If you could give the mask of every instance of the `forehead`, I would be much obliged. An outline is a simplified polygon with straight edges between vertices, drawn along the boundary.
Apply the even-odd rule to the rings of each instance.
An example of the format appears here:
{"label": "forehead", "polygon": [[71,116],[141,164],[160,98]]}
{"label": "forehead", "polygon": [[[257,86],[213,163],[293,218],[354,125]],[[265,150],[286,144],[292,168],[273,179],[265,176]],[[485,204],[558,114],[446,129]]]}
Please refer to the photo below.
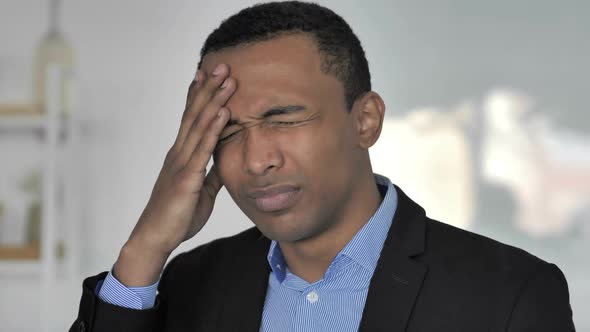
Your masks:
{"label": "forehead", "polygon": [[229,65],[231,76],[236,79],[238,88],[227,104],[231,111],[250,111],[259,110],[274,103],[296,102],[301,103],[320,104],[327,99],[334,101],[344,100],[344,92],[341,84],[334,76],[321,73],[321,58],[315,42],[309,37],[303,34],[293,34],[278,37],[268,40],[242,46],[226,49],[208,54],[203,58],[202,69],[209,74],[218,63],[225,63]]}
{"label": "forehead", "polygon": [[242,69],[263,66],[295,66],[311,71],[320,69],[320,57],[315,43],[311,38],[304,34],[288,34],[265,40],[236,46],[209,53],[204,57],[202,65],[203,69],[209,71],[213,69],[218,62],[225,62],[231,65],[233,74]]}

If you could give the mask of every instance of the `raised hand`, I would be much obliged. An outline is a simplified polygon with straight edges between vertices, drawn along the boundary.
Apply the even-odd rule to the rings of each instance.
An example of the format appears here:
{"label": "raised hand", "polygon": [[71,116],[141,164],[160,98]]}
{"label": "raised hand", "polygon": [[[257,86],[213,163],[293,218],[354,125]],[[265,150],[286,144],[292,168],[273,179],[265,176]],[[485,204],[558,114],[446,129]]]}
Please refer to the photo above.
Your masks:
{"label": "raised hand", "polygon": [[114,272],[117,279],[127,286],[144,286],[154,283],[158,278],[170,253],[184,241],[196,235],[210,218],[215,199],[222,185],[214,165],[206,174],[207,164],[211,158],[221,133],[229,118],[229,110],[223,107],[236,90],[236,80],[229,77],[230,69],[226,64],[220,64],[211,73],[197,72],[196,79],[189,88],[186,106],[176,140],[167,154],[147,205],[123,248],[115,265]]}

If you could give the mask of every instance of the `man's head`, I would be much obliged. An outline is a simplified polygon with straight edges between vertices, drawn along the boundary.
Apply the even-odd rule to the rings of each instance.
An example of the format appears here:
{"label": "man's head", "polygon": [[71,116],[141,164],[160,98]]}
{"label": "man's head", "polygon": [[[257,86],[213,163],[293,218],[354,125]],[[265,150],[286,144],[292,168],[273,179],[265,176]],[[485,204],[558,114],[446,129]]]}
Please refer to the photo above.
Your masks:
{"label": "man's head", "polygon": [[[206,41],[200,66],[201,70],[210,74],[220,63],[229,74],[228,89],[236,89],[225,106],[230,110],[231,119],[221,135],[214,157],[218,174],[231,196],[240,208],[267,237],[284,242],[295,242],[317,237],[328,232],[342,230],[344,225],[352,220],[367,220],[374,210],[367,214],[366,197],[374,194],[376,190],[367,150],[377,139],[380,133],[384,110],[383,102],[376,93],[356,87],[349,107],[347,86],[369,86],[350,76],[357,62],[363,62],[368,81],[368,72],[362,49],[358,50],[363,60],[350,60],[351,52],[347,42],[341,45],[332,40],[328,56],[313,31],[329,34],[323,30],[347,31],[361,48],[347,24],[333,12],[315,5],[288,2],[259,5],[245,10],[226,20]],[[276,26],[308,26],[310,31],[270,29],[255,21],[259,19],[271,21]],[[251,31],[271,31],[256,37],[240,38],[243,29],[243,36],[255,36]],[[303,18],[303,14],[315,17]],[[348,41],[352,38],[338,38]]]}
{"label": "man's head", "polygon": [[355,100],[364,93],[371,91],[370,74],[368,64],[364,51],[358,38],[344,19],[329,9],[315,4],[295,1],[265,3],[246,8],[222,22],[222,24],[209,35],[201,49],[201,60],[209,53],[232,47],[268,40],[284,34],[304,33],[315,42],[321,56],[321,68],[324,73],[334,75],[344,85],[347,109],[350,110]]}

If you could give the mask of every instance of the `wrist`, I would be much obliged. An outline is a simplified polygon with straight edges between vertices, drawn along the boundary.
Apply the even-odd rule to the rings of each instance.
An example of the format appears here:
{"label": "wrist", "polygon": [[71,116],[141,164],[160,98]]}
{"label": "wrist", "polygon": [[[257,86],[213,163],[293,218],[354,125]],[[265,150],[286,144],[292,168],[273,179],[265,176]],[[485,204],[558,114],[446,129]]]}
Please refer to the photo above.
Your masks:
{"label": "wrist", "polygon": [[127,287],[143,287],[151,285],[158,281],[167,259],[169,255],[162,251],[149,246],[143,246],[136,242],[130,240],[123,245],[118,258],[113,268],[113,274],[117,280]]}

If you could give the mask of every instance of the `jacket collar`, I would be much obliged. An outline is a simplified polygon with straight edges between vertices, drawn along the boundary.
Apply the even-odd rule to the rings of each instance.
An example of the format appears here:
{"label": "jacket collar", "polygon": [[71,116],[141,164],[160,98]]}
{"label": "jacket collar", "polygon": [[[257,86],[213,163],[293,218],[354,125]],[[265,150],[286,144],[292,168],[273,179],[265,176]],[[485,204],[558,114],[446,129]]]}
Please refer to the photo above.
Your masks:
{"label": "jacket collar", "polygon": [[427,266],[412,259],[425,251],[425,244],[426,218],[424,209],[410,199],[400,188],[396,186],[399,197],[398,208],[396,212],[370,285],[360,325],[359,331],[369,331],[373,332],[386,331],[405,331],[407,324],[427,271]]}
{"label": "jacket collar", "polygon": [[[408,197],[397,185],[398,205],[382,251],[372,278],[360,324],[359,331],[404,331],[416,299],[427,271],[427,266],[412,259],[425,251],[425,211]],[[240,271],[240,277],[228,286],[225,292],[225,304],[219,320],[218,331],[259,331],[270,270],[266,257],[271,241],[261,234],[254,244],[248,248],[249,254],[241,256],[249,258],[237,262],[236,271]]]}
{"label": "jacket collar", "polygon": [[246,252],[240,256],[247,259],[240,259],[235,262],[235,271],[239,271],[237,278],[232,278],[231,282],[225,283],[226,287],[224,291],[223,304],[223,309],[218,319],[214,330],[219,331],[259,331],[261,322],[268,283],[269,274],[271,270],[266,257],[270,244],[270,240],[262,235],[261,235],[254,241],[253,245],[243,248]]}

